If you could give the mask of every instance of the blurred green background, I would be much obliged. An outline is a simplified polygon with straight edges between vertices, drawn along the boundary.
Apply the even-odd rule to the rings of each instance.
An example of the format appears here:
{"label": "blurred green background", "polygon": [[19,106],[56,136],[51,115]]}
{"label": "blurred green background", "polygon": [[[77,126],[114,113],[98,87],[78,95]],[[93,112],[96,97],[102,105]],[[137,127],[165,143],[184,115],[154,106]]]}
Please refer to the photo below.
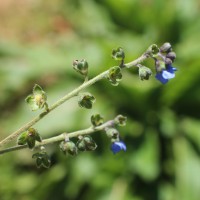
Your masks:
{"label": "blurred green background", "polygon": [[[200,196],[200,86],[200,60],[199,56],[200,48],[200,0],[185,1],[177,0],[83,0],[54,0],[50,1],[34,0],[1,0],[0,5],[0,138],[2,139],[38,114],[40,112],[31,112],[23,100],[30,93],[34,84],[38,83],[47,91],[49,104],[53,103],[65,94],[82,83],[82,77],[72,69],[72,60],[86,58],[90,66],[89,76],[93,77],[117,63],[111,59],[111,50],[120,46],[124,48],[127,62],[140,56],[147,47],[154,43],[160,45],[165,42],[170,42],[178,56],[173,66],[178,68],[175,78],[164,86],[153,77],[148,81],[140,81],[136,69],[124,70],[123,79],[118,87],[114,87],[106,80],[99,82],[87,90],[93,94],[97,100],[92,110],[78,108],[76,97],[61,106],[35,125],[44,138],[56,135],[66,131],[73,131],[90,126],[90,115],[98,113],[104,116],[105,120],[112,119],[118,114],[122,114],[128,117],[127,126],[119,129],[122,137],[127,145],[127,152],[121,152],[114,156],[110,150],[110,142],[103,132],[93,134],[99,148],[94,152],[81,153],[76,157],[67,157],[62,154],[56,144],[47,147],[53,164],[50,169],[37,169],[31,156],[33,152],[28,149],[10,153],[0,156],[0,200],[65,200],[84,200],[88,199],[107,200],[199,200]],[[146,65],[154,70],[154,63],[149,60]]]}

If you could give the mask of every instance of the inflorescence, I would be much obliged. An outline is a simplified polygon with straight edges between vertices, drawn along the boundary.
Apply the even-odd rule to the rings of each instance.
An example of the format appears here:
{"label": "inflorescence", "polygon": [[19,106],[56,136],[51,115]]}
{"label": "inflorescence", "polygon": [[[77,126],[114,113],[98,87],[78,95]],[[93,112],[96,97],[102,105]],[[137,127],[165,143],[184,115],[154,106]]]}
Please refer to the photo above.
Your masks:
{"label": "inflorescence", "polygon": [[141,63],[148,58],[152,58],[155,63],[155,72],[156,70],[155,78],[163,84],[165,84],[171,79],[175,77],[175,72],[177,69],[172,65],[177,55],[172,50],[171,43],[164,43],[159,49],[155,44],[151,45],[143,55],[137,59],[129,63],[125,64],[124,60],[125,56],[124,50],[120,47],[112,51],[112,57],[120,63],[116,66],[112,67],[106,71],[100,74],[92,79],[88,80],[88,73],[89,65],[85,59],[73,61],[73,69],[84,77],[84,82],[81,86],[65,96],[49,107],[47,101],[47,96],[42,87],[36,84],[33,88],[33,92],[25,100],[32,111],[43,109],[45,110],[37,117],[17,131],[9,136],[4,140],[0,142],[0,146],[10,139],[14,139],[18,135],[17,146],[2,150],[0,153],[15,150],[19,150],[22,146],[25,148],[35,149],[36,147],[40,147],[40,151],[33,154],[33,157],[36,161],[37,166],[46,168],[50,167],[51,161],[43,145],[61,141],[59,146],[61,151],[66,155],[70,155],[74,156],[83,151],[94,151],[97,147],[96,143],[89,134],[98,131],[104,131],[111,142],[111,151],[115,154],[121,151],[126,151],[127,148],[125,142],[121,140],[120,132],[116,128],[116,126],[125,126],[127,118],[121,115],[119,115],[113,120],[104,123],[103,117],[98,114],[91,116],[91,123],[92,127],[79,132],[78,130],[69,136],[77,138],[75,142],[70,139],[68,134],[63,138],[62,134],[45,140],[43,140],[38,131],[31,126],[35,124],[44,116],[63,103],[67,100],[72,97],[78,96],[78,105],[82,108],[91,109],[96,100],[94,96],[88,92],[80,93],[80,91],[100,80],[106,78],[113,86],[117,86],[122,79],[122,68],[138,67],[139,76],[141,80],[148,80],[152,74],[152,70]]}

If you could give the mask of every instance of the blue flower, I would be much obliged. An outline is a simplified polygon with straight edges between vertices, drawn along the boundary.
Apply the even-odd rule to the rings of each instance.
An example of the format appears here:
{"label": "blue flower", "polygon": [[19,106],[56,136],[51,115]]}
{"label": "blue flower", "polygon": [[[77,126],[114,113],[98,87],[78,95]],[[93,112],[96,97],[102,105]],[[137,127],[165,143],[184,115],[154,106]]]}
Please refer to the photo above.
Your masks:
{"label": "blue flower", "polygon": [[113,142],[111,146],[111,151],[115,154],[122,150],[125,151],[126,151],[126,146],[124,142],[122,141],[116,141],[118,142]]}
{"label": "blue flower", "polygon": [[162,72],[157,72],[156,76],[155,76],[157,80],[158,80],[162,83],[165,84],[167,83],[169,79],[171,79],[175,77],[175,73],[174,72],[178,70],[171,65],[167,65],[166,67],[167,68],[161,71]]}

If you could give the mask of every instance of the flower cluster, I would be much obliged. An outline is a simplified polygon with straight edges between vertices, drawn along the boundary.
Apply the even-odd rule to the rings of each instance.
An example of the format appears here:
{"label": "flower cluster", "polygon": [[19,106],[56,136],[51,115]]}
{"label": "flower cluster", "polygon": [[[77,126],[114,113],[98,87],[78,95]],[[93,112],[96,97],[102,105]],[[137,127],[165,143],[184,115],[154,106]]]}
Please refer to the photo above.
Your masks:
{"label": "flower cluster", "polygon": [[154,56],[156,69],[156,73],[155,78],[161,82],[162,84],[166,84],[169,80],[175,77],[175,73],[174,72],[178,70],[172,66],[172,64],[174,61],[176,57],[175,51],[174,53],[172,50],[172,48],[170,43],[164,43],[160,48],[158,53]]}
{"label": "flower cluster", "polygon": [[[111,151],[115,154],[121,151],[121,150],[126,151],[126,144],[120,139],[120,135],[118,130],[116,128],[112,127],[108,127],[106,128],[105,129],[106,134],[111,140]],[[126,123],[126,117],[122,116],[123,115],[118,115],[115,119],[116,124],[120,126],[124,126]]]}

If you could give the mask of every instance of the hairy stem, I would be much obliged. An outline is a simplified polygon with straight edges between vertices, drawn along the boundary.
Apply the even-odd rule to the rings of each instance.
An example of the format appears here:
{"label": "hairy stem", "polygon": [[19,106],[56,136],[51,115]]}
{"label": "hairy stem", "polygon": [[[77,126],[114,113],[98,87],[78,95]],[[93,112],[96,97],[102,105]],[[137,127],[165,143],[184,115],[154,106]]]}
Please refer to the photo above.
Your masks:
{"label": "hairy stem", "polygon": [[[65,140],[65,138],[69,138],[78,137],[78,136],[91,134],[98,131],[101,131],[108,127],[114,126],[116,124],[115,120],[110,120],[99,126],[95,127],[90,127],[86,129],[81,130],[69,133],[63,133],[57,136],[52,137],[47,139],[42,140],[42,142],[37,142],[35,146],[35,148],[37,148],[41,146],[58,142]],[[1,150],[0,151],[0,155],[10,152],[19,150],[24,149],[29,147],[26,145],[18,145],[16,146],[15,146]]]}
{"label": "hairy stem", "polygon": [[[77,88],[72,91],[57,101],[52,105],[45,111],[40,114],[27,123],[17,130],[4,139],[5,140],[0,141],[0,147],[1,147],[7,144],[18,137],[21,133],[25,131],[35,124],[52,111],[71,98],[77,95],[78,95],[79,92],[83,90],[97,82],[101,80],[102,79],[106,78],[109,71],[110,70],[107,70],[105,71],[93,78],[85,82]],[[123,65],[123,68],[129,68],[137,65],[142,62],[148,58],[150,54],[149,49],[147,53],[147,51],[138,58],[137,59]]]}

